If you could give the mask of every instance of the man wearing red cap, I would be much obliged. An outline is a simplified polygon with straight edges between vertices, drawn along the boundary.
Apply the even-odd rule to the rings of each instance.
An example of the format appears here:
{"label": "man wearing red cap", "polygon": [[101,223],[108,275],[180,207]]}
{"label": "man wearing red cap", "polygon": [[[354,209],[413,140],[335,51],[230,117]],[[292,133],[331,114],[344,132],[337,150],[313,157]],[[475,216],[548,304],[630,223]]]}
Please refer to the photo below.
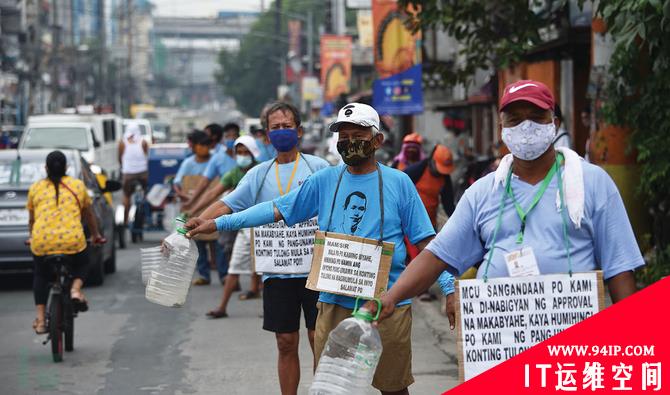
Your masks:
{"label": "man wearing red cap", "polygon": [[512,153],[503,159],[497,171],[478,180],[466,191],[448,222],[436,237],[406,269],[392,288],[382,298],[381,320],[393,312],[397,301],[417,295],[433,283],[445,269],[457,276],[474,266],[478,267],[477,277],[509,277],[517,274],[513,267],[508,268],[506,258],[511,253],[530,249],[533,253],[526,264],[538,274],[581,272],[601,269],[613,301],[617,302],[635,292],[634,270],[644,264],[620,195],[613,181],[605,171],[584,161],[573,151],[566,148],[554,149],[552,142],[556,133],[553,95],[545,85],[537,81],[523,80],[506,86],[500,102],[499,126],[502,139]]}

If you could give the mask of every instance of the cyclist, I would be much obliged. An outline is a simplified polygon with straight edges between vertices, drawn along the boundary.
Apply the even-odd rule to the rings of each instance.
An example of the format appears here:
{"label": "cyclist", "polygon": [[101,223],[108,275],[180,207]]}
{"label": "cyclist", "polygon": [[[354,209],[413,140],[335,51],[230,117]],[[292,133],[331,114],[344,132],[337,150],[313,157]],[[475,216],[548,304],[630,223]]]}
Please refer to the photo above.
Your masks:
{"label": "cyclist", "polygon": [[33,328],[37,334],[47,333],[45,322],[46,303],[49,295],[49,282],[53,277],[52,270],[47,266],[46,256],[61,254],[70,256],[70,270],[73,280],[70,292],[73,304],[78,311],[86,311],[88,307],[87,301],[81,290],[87,269],[88,259],[86,240],[81,220],[85,218],[94,244],[105,243],[98,230],[97,222],[92,209],[91,200],[82,181],[66,175],[67,164],[65,155],[59,151],[53,151],[46,157],[46,169],[47,177],[34,183],[29,189],[27,207],[29,212],[30,246],[34,259],[34,274],[33,289],[37,316],[33,324]]}
{"label": "cyclist", "polygon": [[148,180],[148,144],[142,137],[141,131],[139,125],[134,122],[128,125],[124,134],[123,140],[119,142],[118,151],[118,158],[121,165],[122,179],[124,214],[124,226],[128,226],[128,218],[131,205],[131,197],[135,189],[136,182],[140,184],[142,189],[146,191]]}

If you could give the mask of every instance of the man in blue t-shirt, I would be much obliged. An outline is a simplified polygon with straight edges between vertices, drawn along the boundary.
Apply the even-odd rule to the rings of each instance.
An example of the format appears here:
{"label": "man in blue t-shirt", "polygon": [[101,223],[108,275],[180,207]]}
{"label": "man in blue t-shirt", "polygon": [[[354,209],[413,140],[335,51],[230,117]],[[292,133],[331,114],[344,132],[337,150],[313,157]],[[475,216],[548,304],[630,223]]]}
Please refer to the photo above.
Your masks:
{"label": "man in blue t-shirt", "polygon": [[[192,229],[204,223],[213,223],[213,219],[226,214],[242,211],[258,203],[267,202],[271,204],[272,200],[297,189],[320,170],[329,166],[328,162],[315,156],[300,153],[297,144],[303,132],[301,126],[300,113],[293,105],[280,102],[271,105],[264,114],[270,140],[277,152],[276,158],[262,163],[249,170],[238,184],[235,190],[210,206],[199,217],[189,220],[185,227]],[[297,394],[300,375],[300,367],[298,353],[301,310],[304,316],[310,344],[314,349],[314,331],[316,322],[318,293],[305,288],[307,274],[272,274],[263,276],[263,329],[275,333],[278,351],[278,372],[282,394]],[[201,233],[210,233],[217,230],[214,226],[210,231]]]}
{"label": "man in blue t-shirt", "polygon": [[613,181],[603,169],[585,162],[574,152],[562,147],[558,155],[552,143],[556,133],[553,96],[545,84],[530,80],[523,80],[506,86],[500,104],[500,125],[502,138],[512,155],[502,159],[499,170],[480,179],[467,190],[447,223],[422,254],[416,258],[390,291],[382,299],[381,320],[393,313],[396,303],[422,291],[445,269],[456,275],[476,265],[478,278],[506,277],[514,275],[512,266],[508,269],[506,258],[510,260],[510,253],[532,249],[534,258],[525,260],[525,267],[541,274],[582,272],[601,269],[612,299],[616,303],[636,291],[634,271],[644,264],[620,195]]}
{"label": "man in blue t-shirt", "polygon": [[[403,241],[405,236],[421,249],[436,235],[432,224],[413,184],[407,175],[397,170],[378,164],[374,158],[374,152],[383,144],[383,136],[379,131],[379,116],[372,107],[359,103],[351,103],[341,108],[336,121],[329,127],[332,132],[338,131],[338,150],[346,164],[321,170],[306,180],[299,189],[274,200],[259,204],[247,210],[199,224],[198,228],[191,230],[187,236],[219,229],[233,229],[259,225],[282,220],[291,225],[318,215],[319,229],[324,230],[394,243],[394,250],[387,289],[392,289],[396,280],[405,269],[406,248]],[[372,385],[384,393],[407,393],[407,387],[414,382],[411,371],[411,300],[398,301],[398,309],[391,319],[380,326],[383,350]],[[355,302],[351,297],[322,292],[319,298],[319,313],[316,325],[315,348],[317,360],[323,350],[330,332],[343,320],[350,316]]]}

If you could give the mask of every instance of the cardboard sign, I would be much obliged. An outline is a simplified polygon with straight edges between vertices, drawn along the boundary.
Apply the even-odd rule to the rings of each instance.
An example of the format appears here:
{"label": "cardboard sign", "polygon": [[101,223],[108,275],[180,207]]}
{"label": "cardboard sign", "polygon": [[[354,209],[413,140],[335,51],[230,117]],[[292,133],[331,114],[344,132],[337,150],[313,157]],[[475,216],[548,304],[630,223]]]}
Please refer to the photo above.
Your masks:
{"label": "cardboard sign", "polygon": [[[191,196],[202,179],[206,179],[204,176],[196,175],[183,176],[181,184],[182,189],[187,195]],[[204,241],[213,241],[219,238],[219,232],[214,232],[209,234],[199,234],[194,237],[195,240]],[[205,193],[214,187],[220,182],[218,178],[216,178],[211,181],[203,194]],[[190,213],[193,218],[197,216],[202,212],[201,211],[194,213]]]}
{"label": "cardboard sign", "polygon": [[318,221],[316,217],[288,228],[283,221],[251,229],[251,252],[253,271],[261,273],[285,274],[298,273],[309,273],[312,261],[314,236],[318,228]]}
{"label": "cardboard sign", "polygon": [[326,237],[325,232],[317,231],[315,239],[314,252],[310,273],[306,283],[307,288],[317,291],[321,291],[353,297],[378,298],[387,288],[394,248],[394,243],[384,242],[380,247],[377,240],[336,233],[328,232]]}
{"label": "cardboard sign", "polygon": [[481,279],[463,280],[456,281],[456,315],[458,343],[459,379],[463,382],[516,355],[538,343],[597,313],[604,308],[604,293],[602,271],[581,273],[541,275],[537,276],[494,278],[485,282]]}

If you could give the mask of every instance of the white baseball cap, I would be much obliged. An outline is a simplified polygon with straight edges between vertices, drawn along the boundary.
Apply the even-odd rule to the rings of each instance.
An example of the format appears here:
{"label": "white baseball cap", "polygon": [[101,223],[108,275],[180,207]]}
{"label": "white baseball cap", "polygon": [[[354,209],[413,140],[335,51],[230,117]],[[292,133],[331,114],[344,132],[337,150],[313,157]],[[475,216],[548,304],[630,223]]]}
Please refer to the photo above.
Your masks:
{"label": "white baseball cap", "polygon": [[250,151],[254,158],[258,161],[260,155],[260,151],[258,147],[255,139],[249,135],[244,135],[239,137],[235,140],[234,145],[242,144]]}
{"label": "white baseball cap", "polygon": [[340,109],[336,121],[330,124],[329,129],[332,132],[337,132],[339,127],[343,123],[350,123],[366,127],[374,127],[378,132],[380,128],[380,120],[377,111],[372,107],[366,104],[358,103],[349,103]]}

